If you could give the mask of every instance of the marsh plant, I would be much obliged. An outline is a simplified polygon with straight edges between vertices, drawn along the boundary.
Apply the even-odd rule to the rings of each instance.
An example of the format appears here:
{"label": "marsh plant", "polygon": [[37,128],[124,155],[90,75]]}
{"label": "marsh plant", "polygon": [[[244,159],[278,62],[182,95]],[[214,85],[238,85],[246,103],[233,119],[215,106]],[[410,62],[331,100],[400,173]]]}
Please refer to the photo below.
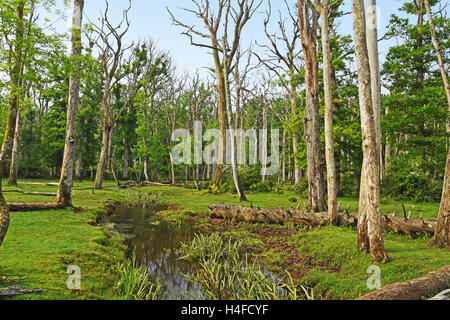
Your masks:
{"label": "marsh plant", "polygon": [[148,206],[155,205],[159,202],[160,198],[160,194],[156,193],[143,192],[136,190],[131,189],[127,189],[123,191],[121,191],[125,194],[127,203],[133,206]]}
{"label": "marsh plant", "polygon": [[199,269],[192,274],[184,275],[187,279],[201,286],[206,297],[213,300],[221,300],[225,299],[236,300],[296,300],[303,299],[312,300],[314,297],[307,289],[302,287],[300,292],[295,285],[291,276],[288,272],[285,279],[276,280],[273,276],[265,274],[264,270],[256,260],[250,261],[247,255],[241,256],[240,251],[243,242],[229,240],[225,241],[219,234],[206,235],[196,235],[193,241],[187,243],[183,243],[178,251],[181,256],[180,259],[199,263]]}
{"label": "marsh plant", "polygon": [[163,287],[160,279],[157,279],[155,284],[151,280],[148,271],[137,264],[135,254],[133,254],[132,258],[123,263],[118,263],[118,269],[120,276],[117,288],[120,297],[125,300],[160,300],[164,299],[162,292]]}

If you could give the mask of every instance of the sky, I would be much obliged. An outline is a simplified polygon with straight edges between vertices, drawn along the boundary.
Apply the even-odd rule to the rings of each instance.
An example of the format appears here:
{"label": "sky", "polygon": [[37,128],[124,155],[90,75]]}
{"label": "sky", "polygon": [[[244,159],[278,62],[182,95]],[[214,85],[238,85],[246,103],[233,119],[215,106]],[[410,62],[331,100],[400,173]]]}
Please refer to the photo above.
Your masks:
{"label": "sky", "polygon": [[[176,18],[188,24],[203,28],[201,22],[192,15],[180,9],[181,7],[193,8],[190,0],[132,0],[132,7],[130,13],[131,26],[125,41],[135,41],[142,39],[151,38],[155,40],[161,50],[169,52],[180,72],[186,71],[193,72],[199,69],[202,76],[207,74],[205,67],[212,66],[212,57],[208,54],[206,49],[191,46],[188,38],[180,33],[183,29],[173,25],[166,8],[169,8]],[[263,0],[263,4],[258,10],[253,19],[244,27],[242,43],[245,49],[249,43],[255,40],[259,43],[267,43],[263,30],[263,23],[268,5],[268,0]],[[398,9],[402,6],[405,0],[378,0],[380,23],[379,37],[385,33],[391,14],[395,13],[401,15]],[[85,0],[85,17],[83,23],[91,22],[95,23],[105,7],[105,0]],[[60,32],[66,32],[70,29],[71,17],[71,7],[65,7],[62,0],[57,0],[57,7],[65,12],[66,19],[61,18],[53,25]],[[109,0],[110,6],[110,15],[113,21],[119,22],[123,11],[128,5],[128,0]],[[352,15],[346,15],[339,21],[340,25],[338,29],[341,34],[353,34],[353,26]],[[282,0],[271,0],[273,16],[273,20],[278,17],[278,9],[283,14],[287,13]],[[380,42],[380,60],[383,61],[393,40]],[[351,0],[344,0],[344,11],[351,12]],[[44,13],[53,21],[58,19],[55,14]],[[288,0],[288,2],[294,4],[296,0]],[[275,26],[271,30],[276,31]],[[213,4],[217,0],[212,0]]]}

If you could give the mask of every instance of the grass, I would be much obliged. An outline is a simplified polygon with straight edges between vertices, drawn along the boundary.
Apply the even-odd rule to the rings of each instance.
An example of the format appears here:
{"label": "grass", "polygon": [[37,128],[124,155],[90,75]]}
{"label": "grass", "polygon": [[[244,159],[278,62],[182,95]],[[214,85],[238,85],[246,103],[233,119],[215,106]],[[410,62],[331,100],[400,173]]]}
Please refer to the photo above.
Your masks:
{"label": "grass", "polygon": [[117,289],[123,300],[160,300],[163,298],[162,291],[162,283],[158,278],[155,284],[151,282],[149,274],[147,270],[137,264],[135,255],[133,255],[132,259],[118,264],[118,270],[120,275],[120,279],[118,283]]}
{"label": "grass", "polygon": [[[19,296],[15,299],[119,299],[123,297],[117,287],[121,275],[118,263],[125,263],[124,247],[116,236],[104,228],[97,226],[96,222],[107,214],[107,207],[115,203],[130,201],[139,203],[158,201],[172,205],[163,214],[167,220],[177,223],[186,218],[202,231],[222,233],[222,237],[241,240],[243,248],[252,247],[251,253],[264,265],[283,274],[285,269],[291,273],[296,286],[303,285],[313,288],[316,295],[334,299],[353,299],[370,291],[366,286],[366,280],[370,275],[366,273],[367,267],[373,264],[368,256],[356,250],[356,231],[348,228],[319,228],[309,231],[293,226],[236,223],[230,222],[217,226],[212,225],[208,218],[208,206],[214,203],[240,204],[236,196],[231,194],[216,195],[203,191],[172,187],[151,186],[125,192],[117,190],[74,191],[73,201],[78,210],[69,209],[33,212],[15,212],[11,214],[11,224],[6,238],[0,249],[0,283],[2,287],[16,284],[27,287],[44,289],[44,293]],[[419,277],[431,271],[450,264],[450,254],[447,250],[427,248],[428,237],[422,236],[412,240],[402,236],[386,233],[384,237],[386,250],[392,261],[381,266],[382,286]],[[288,189],[281,192],[247,194],[248,198],[255,207],[289,208],[297,205],[289,199],[300,198]],[[412,217],[416,218],[422,213],[424,218],[437,218],[439,203],[406,203],[406,211],[412,211]],[[67,290],[66,282],[69,276],[66,272],[69,265],[78,265],[81,269],[81,291]],[[56,192],[57,187],[23,184],[27,182],[40,182],[36,180],[21,180],[18,187],[10,187],[4,184],[4,190],[43,191]],[[31,202],[53,202],[53,197],[33,196],[12,193],[5,193],[6,201]],[[401,212],[401,203],[387,201],[382,203],[383,213]],[[340,198],[341,209],[351,204],[351,211],[357,211],[358,202],[356,198]],[[91,187],[93,182],[76,183],[75,188]],[[258,235],[257,231],[263,228],[268,229],[269,234],[265,236]],[[2,282],[1,276],[7,276],[8,282]],[[106,182],[105,186],[112,186],[113,182]]]}
{"label": "grass", "polygon": [[[185,276],[191,281],[200,285],[209,299],[218,300],[297,300],[302,297],[299,290],[295,286],[292,279],[289,274],[286,282],[281,279],[277,280],[271,275],[265,274],[263,269],[257,261],[258,260],[249,261],[248,256],[240,253],[242,242],[225,241],[217,232],[209,236],[197,235],[195,239],[189,243],[183,243],[178,252],[182,255],[181,259],[198,262],[200,267],[194,274]],[[308,292],[304,287],[304,292]],[[310,298],[309,294],[306,298]]]}
{"label": "grass", "polygon": [[[73,198],[75,207],[83,208],[81,211],[69,209],[32,212],[11,212],[11,222],[7,235],[3,244],[0,248],[0,275],[10,279],[25,278],[6,285],[15,284],[32,288],[42,288],[44,293],[19,296],[17,299],[118,299],[114,289],[118,281],[118,275],[116,267],[118,261],[124,261],[124,248],[119,239],[115,237],[102,228],[95,225],[98,218],[106,213],[106,206],[112,202],[124,200],[123,194],[115,191],[96,191],[94,195],[91,191],[75,191]],[[81,270],[81,291],[72,291],[67,289],[67,281],[69,276],[66,272],[69,265],[78,265]],[[13,193],[5,193],[6,201],[35,202],[53,202],[53,197],[29,196]],[[56,187],[39,186],[20,184],[27,181],[19,181],[19,187],[12,188],[5,185],[4,190],[17,189],[31,191],[46,191],[55,192]],[[92,185],[88,183],[77,183],[75,187],[86,187]]]}

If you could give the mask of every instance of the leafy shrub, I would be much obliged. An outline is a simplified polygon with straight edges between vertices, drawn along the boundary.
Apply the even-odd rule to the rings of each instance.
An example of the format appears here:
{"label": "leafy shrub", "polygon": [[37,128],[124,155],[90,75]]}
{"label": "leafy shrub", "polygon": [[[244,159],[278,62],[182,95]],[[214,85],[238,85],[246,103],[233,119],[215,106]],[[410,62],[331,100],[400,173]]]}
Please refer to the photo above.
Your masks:
{"label": "leafy shrub", "polygon": [[412,164],[398,159],[393,162],[391,166],[386,173],[381,185],[382,187],[382,194],[388,198],[397,199],[406,199],[418,202],[426,201],[430,201],[434,199],[439,199],[442,187],[439,187],[432,183],[426,173],[422,171],[419,164]]}

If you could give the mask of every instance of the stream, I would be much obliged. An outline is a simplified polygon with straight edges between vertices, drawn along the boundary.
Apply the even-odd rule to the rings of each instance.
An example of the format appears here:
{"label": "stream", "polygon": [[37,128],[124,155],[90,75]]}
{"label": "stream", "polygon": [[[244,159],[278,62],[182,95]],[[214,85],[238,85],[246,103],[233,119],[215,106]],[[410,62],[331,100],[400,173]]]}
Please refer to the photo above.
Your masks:
{"label": "stream", "polygon": [[115,231],[125,236],[125,243],[128,247],[127,252],[127,257],[131,257],[134,250],[136,256],[136,260],[139,265],[147,269],[152,280],[160,278],[163,284],[163,294],[170,299],[188,299],[193,298],[198,299],[199,287],[187,280],[183,275],[192,273],[195,269],[196,265],[182,260],[178,260],[179,257],[176,252],[181,242],[187,242],[193,239],[195,235],[194,229],[187,223],[182,223],[178,225],[164,221],[156,216],[157,209],[153,208],[133,207],[120,207],[115,209],[109,220],[114,226]]}
{"label": "stream", "polygon": [[[155,207],[117,207],[109,219],[111,224],[115,231],[125,238],[125,243],[128,248],[126,254],[128,258],[132,257],[133,252],[135,252],[137,263],[148,270],[151,280],[154,281],[159,277],[163,285],[162,294],[171,300],[185,299],[192,300],[198,300],[205,299],[205,295],[200,293],[202,291],[200,287],[186,279],[184,274],[193,274],[198,267],[196,263],[179,260],[179,255],[175,252],[179,247],[181,242],[188,242],[194,239],[196,232],[192,226],[186,221],[179,224],[171,223],[163,220],[157,216],[158,209]],[[277,281],[282,280],[279,276],[271,273],[268,269],[262,266],[262,270],[266,277],[271,277]]]}

